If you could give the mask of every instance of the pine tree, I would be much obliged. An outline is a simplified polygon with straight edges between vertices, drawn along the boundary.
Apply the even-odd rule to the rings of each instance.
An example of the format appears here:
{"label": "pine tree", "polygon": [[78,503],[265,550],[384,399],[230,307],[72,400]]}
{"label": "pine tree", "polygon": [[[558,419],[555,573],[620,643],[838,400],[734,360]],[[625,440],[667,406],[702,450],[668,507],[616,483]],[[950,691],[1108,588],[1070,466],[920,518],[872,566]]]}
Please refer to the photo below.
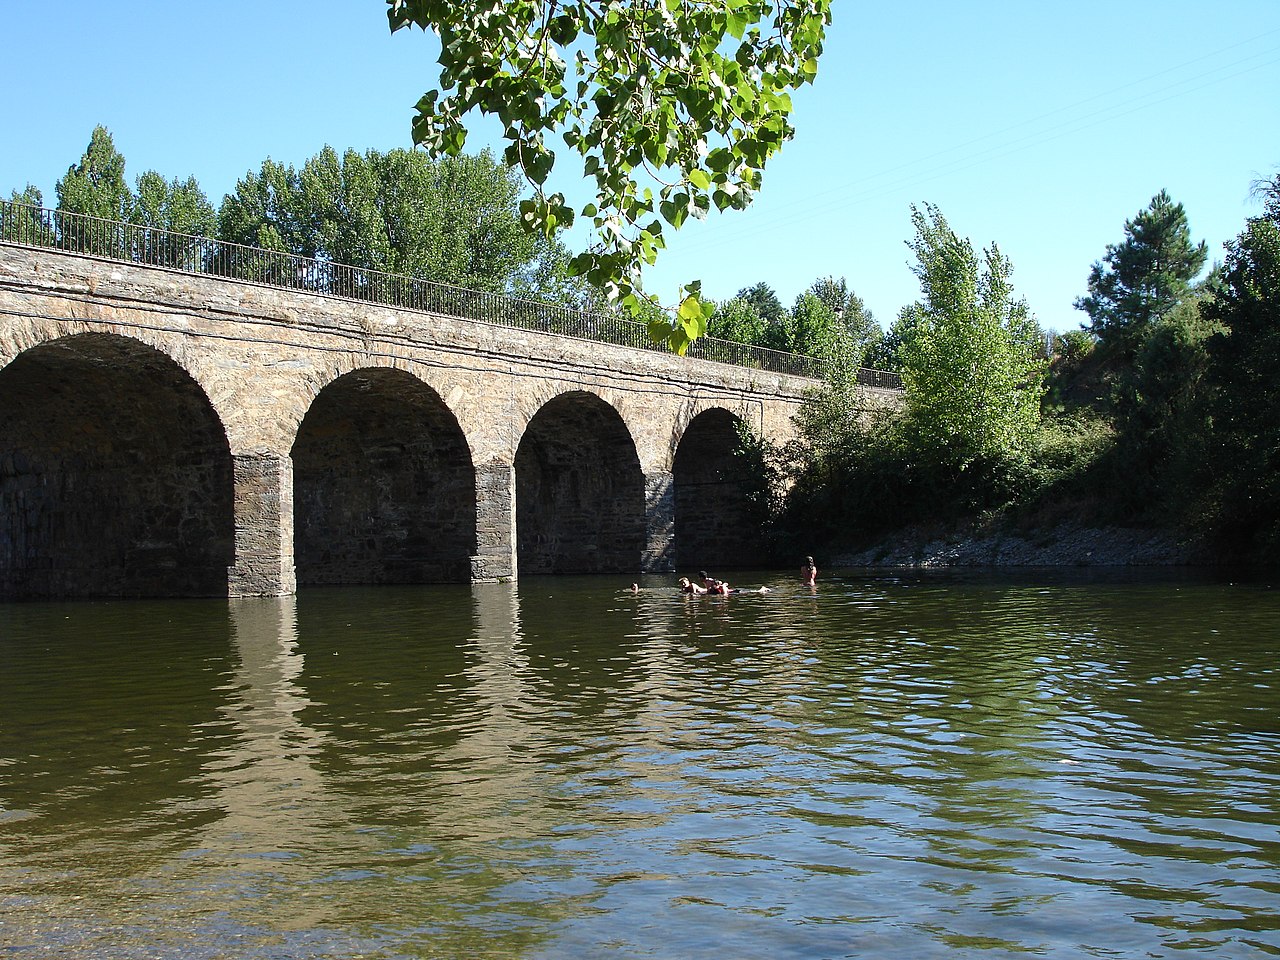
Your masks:
{"label": "pine tree", "polygon": [[1089,314],[1092,328],[1103,347],[1131,360],[1154,323],[1189,293],[1194,279],[1204,266],[1207,258],[1206,243],[1193,244],[1183,204],[1173,202],[1165,190],[1160,190],[1147,208],[1125,223],[1125,241],[1108,246],[1104,259],[1094,264],[1088,282],[1089,295],[1077,300],[1075,306]]}

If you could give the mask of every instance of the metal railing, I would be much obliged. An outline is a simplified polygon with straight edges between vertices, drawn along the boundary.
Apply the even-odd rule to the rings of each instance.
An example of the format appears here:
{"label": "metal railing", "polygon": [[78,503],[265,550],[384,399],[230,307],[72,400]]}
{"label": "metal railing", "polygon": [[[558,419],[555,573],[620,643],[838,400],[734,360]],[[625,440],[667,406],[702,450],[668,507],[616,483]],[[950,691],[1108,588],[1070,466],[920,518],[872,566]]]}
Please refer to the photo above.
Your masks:
{"label": "metal railing", "polygon": [[[651,340],[645,324],[615,314],[592,312],[498,293],[470,289],[318,259],[57,210],[0,200],[0,242],[69,252],[401,308],[641,349],[665,351],[666,347]],[[705,337],[692,343],[687,356],[782,374],[821,379],[825,363],[817,358]],[[858,381],[866,386],[901,388],[901,379],[894,373],[861,368]]]}

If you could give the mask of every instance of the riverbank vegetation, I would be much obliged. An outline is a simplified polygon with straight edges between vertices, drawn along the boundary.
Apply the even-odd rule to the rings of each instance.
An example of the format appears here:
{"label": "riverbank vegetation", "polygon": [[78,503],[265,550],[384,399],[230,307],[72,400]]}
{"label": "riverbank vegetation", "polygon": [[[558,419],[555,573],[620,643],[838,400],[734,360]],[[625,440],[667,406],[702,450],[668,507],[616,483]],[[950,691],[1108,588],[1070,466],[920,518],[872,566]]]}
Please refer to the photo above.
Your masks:
{"label": "riverbank vegetation", "polygon": [[[1088,327],[1047,339],[1011,289],[1012,266],[993,244],[979,255],[932,206],[913,209],[915,272],[921,281],[921,299],[903,309],[887,334],[858,343],[848,333],[834,353],[826,386],[812,396],[798,422],[800,438],[782,448],[748,441],[750,457],[768,467],[756,495],[780,551],[847,548],[866,544],[905,528],[956,525],[1046,530],[1063,526],[1137,526],[1170,530],[1208,559],[1280,562],[1280,176],[1257,188],[1263,209],[1228,247],[1226,260],[1201,277],[1208,249],[1192,241],[1185,210],[1162,191],[1124,227],[1124,239],[1109,247],[1089,273],[1089,294],[1076,304],[1088,316]],[[906,390],[902,407],[868,407],[857,390],[849,364],[868,361],[900,371]],[[762,291],[747,289],[741,299],[763,304]],[[754,329],[733,307],[736,330]],[[768,321],[762,337],[779,324]]]}

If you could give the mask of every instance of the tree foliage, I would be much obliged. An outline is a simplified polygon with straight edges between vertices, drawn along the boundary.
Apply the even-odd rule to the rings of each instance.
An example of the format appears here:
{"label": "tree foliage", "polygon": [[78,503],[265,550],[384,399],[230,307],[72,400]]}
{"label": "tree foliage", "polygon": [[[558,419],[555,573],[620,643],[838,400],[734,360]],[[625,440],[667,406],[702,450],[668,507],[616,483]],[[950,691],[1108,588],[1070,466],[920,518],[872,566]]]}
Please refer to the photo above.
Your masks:
{"label": "tree foliage", "polygon": [[29,182],[22,191],[12,190],[10,197],[11,207],[0,211],[0,235],[9,241],[26,244],[39,245],[48,242],[48,231],[42,221],[39,209],[43,207],[43,197],[41,191]]}
{"label": "tree foliage", "polygon": [[752,302],[739,295],[727,301],[717,304],[708,324],[708,334],[714,338],[754,345],[761,345],[766,331],[766,323]]}
{"label": "tree foliage", "polygon": [[580,310],[594,312],[607,312],[609,307],[601,292],[581,277],[573,273],[569,265],[573,254],[561,240],[538,235],[535,239],[533,258],[515,273],[510,282],[508,292],[515,296],[558,304]]}
{"label": "tree foliage", "polygon": [[1088,282],[1089,295],[1076,301],[1076,306],[1089,315],[1092,328],[1103,345],[1131,359],[1153,323],[1186,296],[1207,259],[1206,243],[1192,243],[1187,217],[1182,204],[1173,202],[1166,191],[1160,190],[1147,208],[1125,223],[1125,240],[1109,246],[1103,259],[1093,265]]}
{"label": "tree foliage", "polygon": [[780,345],[780,349],[809,356],[825,357],[831,355],[842,341],[844,332],[837,313],[809,289],[799,294],[789,314],[785,341]]}
{"label": "tree foliage", "polygon": [[176,178],[167,180],[155,170],[149,170],[138,176],[128,218],[131,223],[194,236],[209,236],[216,228],[216,212],[194,176],[182,182]]}
{"label": "tree foliage", "polygon": [[[889,335],[875,342],[883,354],[901,356],[906,395],[903,411],[869,403],[850,366],[829,363],[827,383],[808,398],[796,420],[799,437],[787,450],[793,484],[781,528],[808,531],[808,539],[861,537],[918,521],[947,521],[971,511],[1005,505],[1047,479],[1037,475],[1033,461],[1039,418],[1041,334],[1023,302],[1012,295],[1010,264],[993,244],[980,258],[968,241],[957,236],[936,207],[912,208],[916,237],[911,243],[923,299],[903,309]],[[800,298],[830,314],[833,295],[851,303],[847,285],[822,280]],[[855,343],[849,324],[835,324],[844,344]]]}
{"label": "tree foliage", "polygon": [[1211,361],[1209,401],[1217,447],[1210,452],[1220,506],[1220,522],[1230,538],[1274,561],[1280,558],[1280,385],[1280,175],[1262,187],[1265,213],[1248,221],[1246,228],[1230,246],[1215,298],[1205,305],[1205,316],[1223,329],[1209,343]]}
{"label": "tree foliage", "polygon": [[897,373],[901,372],[903,360],[902,347],[904,338],[909,332],[908,327],[910,316],[905,317],[901,312],[889,329],[871,343],[864,359],[864,364],[870,368]]}
{"label": "tree foliage", "polygon": [[1139,345],[1131,367],[1123,372],[1114,402],[1117,437],[1116,459],[1122,467],[1111,496],[1135,514],[1184,514],[1200,492],[1199,474],[1209,439],[1210,426],[1204,401],[1203,385],[1210,366],[1209,343],[1222,328],[1204,311],[1211,294],[1204,286],[1192,292],[1152,323]]}
{"label": "tree foliage", "polygon": [[72,165],[55,186],[59,210],[107,220],[122,221],[128,220],[132,205],[132,195],[125,178],[125,159],[116,149],[110,132],[100,124],[94,128],[89,144],[79,163]]}
{"label": "tree foliage", "polygon": [[935,206],[927,205],[922,209],[913,207],[912,219],[917,236],[908,244],[918,260],[914,270],[921,283],[923,298],[903,311],[903,375],[910,427],[920,446],[944,456],[962,469],[983,458],[997,458],[1024,445],[1038,422],[1041,391],[1040,333],[1024,302],[1014,296],[1010,280],[1013,267],[993,243],[979,257],[968,240],[958,237]]}
{"label": "tree foliage", "polygon": [[843,277],[829,277],[817,279],[808,290],[830,309],[842,327],[850,349],[859,364],[865,364],[867,357],[884,336],[872,313]]}
{"label": "tree foliage", "polygon": [[[1265,209],[1230,246],[1226,264],[1199,283],[1191,283],[1204,247],[1190,244],[1183,215],[1157,196],[1153,206],[1171,215],[1161,220],[1181,241],[1156,243],[1157,230],[1143,214],[1129,225],[1131,248],[1114,247],[1098,270],[1133,279],[1139,241],[1187,252],[1178,271],[1154,269],[1114,303],[1126,308],[1100,322],[1109,342],[1084,329],[1058,338],[1054,357],[1056,390],[1039,418],[1043,336],[1010,285],[1011,265],[995,246],[978,255],[932,206],[913,210],[915,269],[923,290],[920,301],[905,308],[868,360],[877,367],[898,356],[907,390],[905,413],[870,409],[854,383],[834,377],[809,399],[797,417],[798,439],[778,454],[785,462],[791,491],[777,529],[801,532],[807,545],[829,538],[842,545],[919,522],[948,524],[995,512],[1007,522],[1057,523],[1067,515],[1098,524],[1142,522],[1177,526],[1183,534],[1217,534],[1217,556],[1246,561],[1280,561],[1280,259],[1280,181],[1279,176],[1261,188]],[[815,285],[808,293],[829,304],[834,287]]]}
{"label": "tree foliage", "polygon": [[28,183],[22,191],[15,189],[11,191],[10,200],[11,203],[27,205],[37,207],[43,207],[43,196],[39,188],[32,184]]}
{"label": "tree foliage", "polygon": [[788,337],[781,349],[826,361],[830,376],[855,377],[857,369],[862,364],[867,345],[860,329],[848,323],[839,306],[825,300],[811,287],[799,295],[790,312],[787,330]]}
{"label": "tree foliage", "polygon": [[485,153],[432,160],[420,151],[395,149],[388,152],[348,150],[341,156],[327,146],[298,169],[267,159],[257,172],[249,171],[225,200],[219,214],[219,236],[228,241],[466,287],[503,292],[516,288],[530,292],[520,281],[538,253],[539,241],[519,226],[517,209],[521,184],[514,172]]}
{"label": "tree foliage", "polygon": [[853,292],[844,278],[819,278],[799,295],[790,310],[785,309],[773,288],[763,282],[741,289],[735,297],[717,306],[709,327],[709,335],[777,350],[797,353],[831,361],[847,369],[854,369],[862,363],[869,347],[883,336],[862,300]]}
{"label": "tree foliage", "polygon": [[146,231],[138,242],[144,247],[136,252],[143,262],[174,267],[192,267],[198,250],[187,238],[212,236],[216,231],[217,219],[215,210],[193,176],[182,182],[175,178],[169,181],[153,169],[138,176],[129,216],[130,223],[155,228],[155,232]]}
{"label": "tree foliage", "polygon": [[[111,136],[105,127],[97,126],[92,133],[90,142],[79,163],[72,165],[55,185],[59,211],[107,221],[127,221],[132,203],[132,196],[125,178],[125,160],[115,147]],[[108,255],[120,249],[122,238],[115,229],[99,224],[92,225],[70,217],[62,226],[62,240],[75,249]]]}
{"label": "tree foliage", "polygon": [[738,291],[734,298],[742,300],[749,304],[766,326],[778,323],[782,320],[785,309],[775,290],[767,283],[762,281]]}
{"label": "tree foliage", "polygon": [[[110,132],[100,125],[95,127],[84,154],[57,183],[58,210],[108,221],[119,221],[190,236],[210,236],[216,220],[213,208],[195,178],[168,180],[152,169],[136,178],[136,190],[130,189],[126,177],[126,159],[116,148]],[[130,241],[140,247],[129,252],[148,263],[170,266],[186,265],[196,254],[193,244],[182,239],[145,233]],[[87,228],[72,219],[62,223],[64,238],[82,249],[119,254],[126,239],[122,233],[102,225]]]}
{"label": "tree foliage", "polygon": [[218,213],[218,235],[224,241],[307,257],[315,257],[319,246],[317,233],[307,227],[296,170],[268,158],[257,173],[250,171],[237,182],[235,191],[224,198]]}
{"label": "tree foliage", "polygon": [[[204,249],[185,238],[211,236],[243,246],[593,310],[605,308],[600,292],[569,268],[574,255],[558,239],[530,233],[520,225],[519,202],[526,185],[521,175],[488,152],[433,160],[417,149],[339,153],[327,146],[298,168],[269,159],[244,175],[216,211],[194,177],[168,179],[152,169],[142,173],[131,191],[125,176],[126,164],[106,127],[97,126],[83,156],[57,183],[59,210],[156,229],[124,231],[100,224],[87,229],[73,217],[61,222],[57,234],[42,226],[38,212],[23,210],[5,214],[4,234],[31,242],[64,242],[71,246],[167,266],[198,268]],[[243,251],[226,257],[220,266],[234,275],[265,279],[286,268],[278,259]],[[41,192],[31,185],[10,195],[14,204],[41,207]]]}
{"label": "tree foliage", "polygon": [[[524,170],[536,194],[521,204],[521,217],[531,229],[551,236],[581,216],[593,222],[597,244],[573,259],[574,270],[630,308],[643,298],[639,272],[665,247],[664,224],[677,229],[691,216],[701,218],[711,209],[745,208],[760,185],[764,165],[793,133],[791,92],[814,80],[830,15],[830,0],[637,0],[604,3],[533,0],[387,0],[391,30],[416,25],[440,37],[440,82],[417,103],[412,135],[435,156],[459,154],[466,140],[465,118],[472,110],[498,118],[507,142],[505,161]],[[583,173],[594,182],[595,198],[576,210],[548,186],[557,159],[555,137],[580,159]],[[705,330],[712,308],[699,306],[699,285],[691,283],[672,323],[652,329],[680,353]]]}

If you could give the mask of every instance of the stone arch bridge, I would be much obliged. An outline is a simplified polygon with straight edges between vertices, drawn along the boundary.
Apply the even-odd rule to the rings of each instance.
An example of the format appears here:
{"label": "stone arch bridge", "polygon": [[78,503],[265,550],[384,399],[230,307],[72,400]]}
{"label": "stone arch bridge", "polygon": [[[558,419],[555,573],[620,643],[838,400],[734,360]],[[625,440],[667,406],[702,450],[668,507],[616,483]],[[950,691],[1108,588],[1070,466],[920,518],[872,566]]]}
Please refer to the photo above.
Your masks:
{"label": "stone arch bridge", "polygon": [[0,242],[0,597],[214,595],[282,595],[302,584],[468,581],[562,572],[636,573],[685,566],[727,567],[749,563],[757,546],[734,450],[739,423],[772,440],[784,440],[811,379],[116,260]]}

